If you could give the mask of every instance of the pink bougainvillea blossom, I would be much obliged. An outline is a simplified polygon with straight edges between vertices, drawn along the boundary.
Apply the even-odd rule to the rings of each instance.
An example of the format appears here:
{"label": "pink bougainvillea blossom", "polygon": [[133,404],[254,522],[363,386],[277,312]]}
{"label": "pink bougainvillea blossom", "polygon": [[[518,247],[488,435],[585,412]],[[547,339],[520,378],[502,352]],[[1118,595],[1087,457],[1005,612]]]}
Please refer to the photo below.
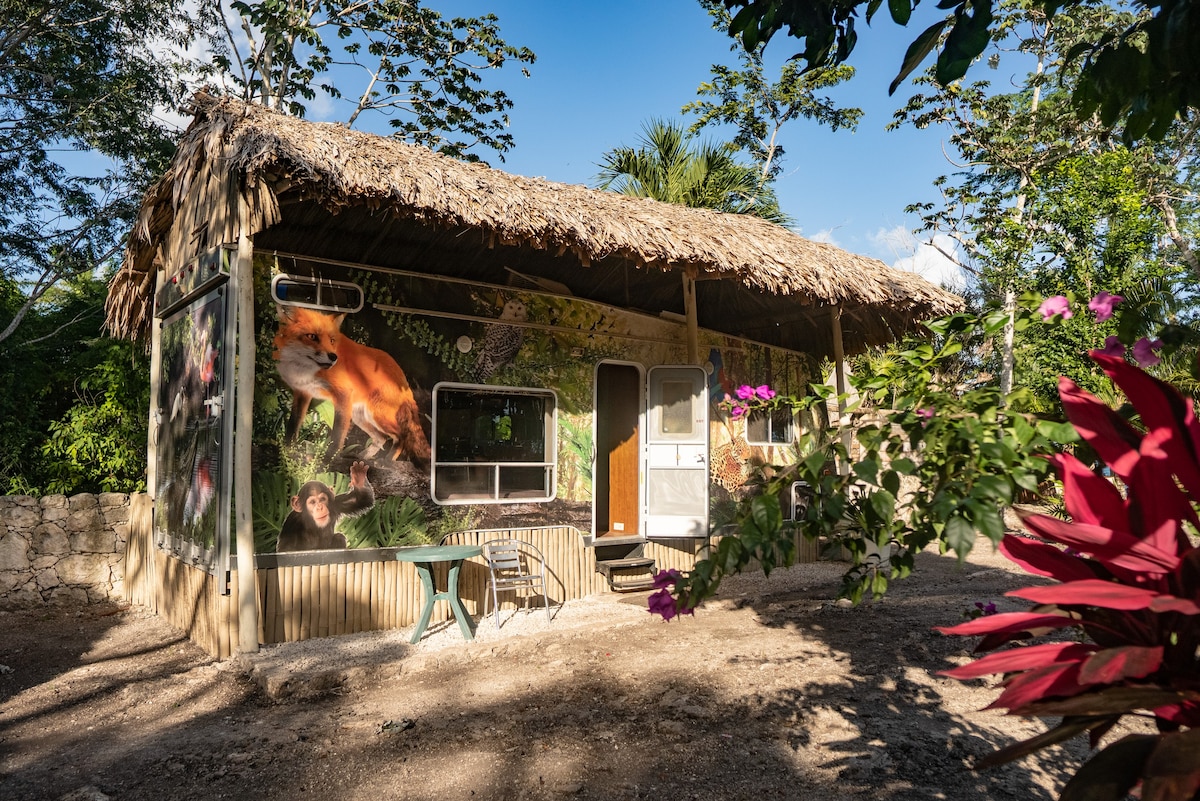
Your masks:
{"label": "pink bougainvillea blossom", "polygon": [[1089,301],[1088,308],[1095,313],[1097,322],[1104,322],[1111,318],[1114,313],[1113,308],[1124,300],[1123,296],[1110,294],[1106,291],[1101,291]]}
{"label": "pink bougainvillea blossom", "polygon": [[1045,299],[1038,308],[1038,312],[1042,315],[1044,321],[1048,321],[1056,316],[1061,316],[1063,320],[1070,319],[1073,315],[1067,298],[1061,295],[1057,295]]}
{"label": "pink bougainvillea blossom", "polygon": [[653,577],[653,588],[660,589],[673,586],[683,577],[678,569],[659,570]]}
{"label": "pink bougainvillea blossom", "polygon": [[748,400],[754,398],[756,394],[755,388],[748,385],[741,385],[736,391],[738,398],[744,400]]}
{"label": "pink bougainvillea blossom", "polygon": [[778,394],[767,385],[762,385],[755,388],[755,395],[760,399],[765,401],[773,399]]}
{"label": "pink bougainvillea blossom", "polygon": [[1161,360],[1156,352],[1162,348],[1163,343],[1159,340],[1150,340],[1145,337],[1141,337],[1134,345],[1132,349],[1133,357],[1138,364],[1143,367],[1147,367],[1159,364]]}
{"label": "pink bougainvillea blossom", "polygon": [[1097,352],[1110,356],[1119,357],[1124,355],[1125,351],[1125,347],[1120,341],[1118,336],[1112,335],[1105,338],[1105,346]]}

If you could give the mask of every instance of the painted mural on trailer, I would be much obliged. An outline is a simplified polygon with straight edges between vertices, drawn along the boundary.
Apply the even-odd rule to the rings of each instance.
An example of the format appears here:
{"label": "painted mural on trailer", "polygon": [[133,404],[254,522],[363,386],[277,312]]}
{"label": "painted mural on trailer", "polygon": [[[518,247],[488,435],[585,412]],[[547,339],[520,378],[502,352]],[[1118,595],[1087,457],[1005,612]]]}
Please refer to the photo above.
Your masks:
{"label": "painted mural on trailer", "polygon": [[225,321],[224,296],[216,291],[163,320],[161,339],[162,369],[156,415],[158,444],[157,449],[155,529],[160,542],[170,538],[176,548],[191,548],[197,561],[211,562],[217,539],[220,505],[217,501],[221,475],[223,342]]}
{"label": "painted mural on trailer", "polygon": [[[259,255],[256,276],[283,275],[302,289],[283,301],[265,282],[255,292],[258,308],[253,487],[256,549],[259,553],[407,545],[438,541],[448,531],[518,525],[571,524],[586,532],[592,526],[593,412],[597,363],[652,365],[683,363],[682,324],[542,292],[536,281],[512,270],[513,286],[481,286],[420,276],[358,270]],[[802,357],[716,336],[706,342],[714,498],[738,489],[755,455],[743,425],[732,424],[716,405],[740,383],[772,383],[782,391],[796,391],[810,368]],[[340,291],[342,303],[317,302],[323,281]]]}

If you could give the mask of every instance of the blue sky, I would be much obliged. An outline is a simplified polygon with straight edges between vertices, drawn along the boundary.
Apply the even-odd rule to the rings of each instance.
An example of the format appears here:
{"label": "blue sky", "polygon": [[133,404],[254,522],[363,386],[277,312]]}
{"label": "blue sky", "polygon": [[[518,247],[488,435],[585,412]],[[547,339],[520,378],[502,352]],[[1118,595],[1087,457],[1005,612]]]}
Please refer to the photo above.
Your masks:
{"label": "blue sky", "polygon": [[[490,85],[503,88],[516,103],[509,116],[516,147],[492,165],[518,174],[592,185],[603,153],[616,146],[635,144],[644,122],[655,117],[684,119],[680,107],[696,98],[696,87],[709,78],[712,63],[736,64],[729,39],[711,28],[710,19],[695,0],[607,0],[603,4],[570,0],[455,0],[438,6],[446,16],[496,13],[507,42],[531,48],[539,57],[527,79],[515,68],[488,76]],[[856,132],[832,131],[805,120],[791,121],[781,134],[787,155],[777,189],[784,208],[794,219],[799,233],[903,267],[915,268],[937,281],[943,277],[942,259],[903,234],[920,225],[917,217],[903,213],[906,204],[939,199],[932,180],[954,169],[943,154],[944,133],[936,129],[885,131],[895,109],[903,103],[903,88],[892,98],[886,92],[909,42],[942,12],[922,6],[907,29],[894,25],[883,9],[873,28],[863,26],[852,62],[859,72],[854,79],[830,92],[839,104],[861,107],[865,112]],[[796,50],[796,41],[780,36],[769,46],[768,57],[780,59]]]}

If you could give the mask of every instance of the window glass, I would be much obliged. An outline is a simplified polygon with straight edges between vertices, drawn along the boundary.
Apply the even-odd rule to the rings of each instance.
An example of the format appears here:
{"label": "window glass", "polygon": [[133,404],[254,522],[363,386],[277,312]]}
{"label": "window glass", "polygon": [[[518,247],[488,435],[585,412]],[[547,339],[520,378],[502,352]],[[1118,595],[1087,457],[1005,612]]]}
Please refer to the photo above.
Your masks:
{"label": "window glass", "polygon": [[553,392],[539,389],[440,384],[434,390],[434,456],[432,493],[437,503],[468,503],[543,500],[552,499],[556,484],[556,446],[555,441],[556,399]]}
{"label": "window glass", "polygon": [[793,414],[787,409],[777,409],[766,412],[760,411],[751,412],[747,417],[746,432],[748,443],[755,445],[786,445],[795,441],[795,423]]}
{"label": "window glass", "polygon": [[362,309],[364,303],[362,289],[355,284],[347,282],[298,277],[281,274],[275,276],[272,281],[272,297],[281,304],[345,312],[356,312]]}
{"label": "window glass", "polygon": [[692,397],[693,385],[691,381],[672,381],[668,380],[661,383],[661,434],[670,435],[690,435],[693,431]]}

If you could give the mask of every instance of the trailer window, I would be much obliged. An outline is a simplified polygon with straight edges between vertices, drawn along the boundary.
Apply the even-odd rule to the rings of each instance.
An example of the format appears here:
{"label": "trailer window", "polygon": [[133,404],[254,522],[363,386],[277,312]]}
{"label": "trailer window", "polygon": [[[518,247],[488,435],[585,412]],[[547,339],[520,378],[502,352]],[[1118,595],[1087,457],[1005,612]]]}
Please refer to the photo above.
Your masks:
{"label": "trailer window", "polygon": [[761,446],[782,445],[792,444],[795,440],[795,420],[791,409],[776,409],[768,411],[753,411],[747,416],[746,431],[748,444]]}
{"label": "trailer window", "polygon": [[363,290],[355,283],[279,274],[272,279],[271,291],[273,299],[280,304],[338,312],[353,313],[362,309],[364,304]]}
{"label": "trailer window", "polygon": [[556,486],[556,396],[551,390],[456,384],[438,384],[433,392],[433,459],[431,494],[434,501],[440,504],[530,502],[553,500]]}

